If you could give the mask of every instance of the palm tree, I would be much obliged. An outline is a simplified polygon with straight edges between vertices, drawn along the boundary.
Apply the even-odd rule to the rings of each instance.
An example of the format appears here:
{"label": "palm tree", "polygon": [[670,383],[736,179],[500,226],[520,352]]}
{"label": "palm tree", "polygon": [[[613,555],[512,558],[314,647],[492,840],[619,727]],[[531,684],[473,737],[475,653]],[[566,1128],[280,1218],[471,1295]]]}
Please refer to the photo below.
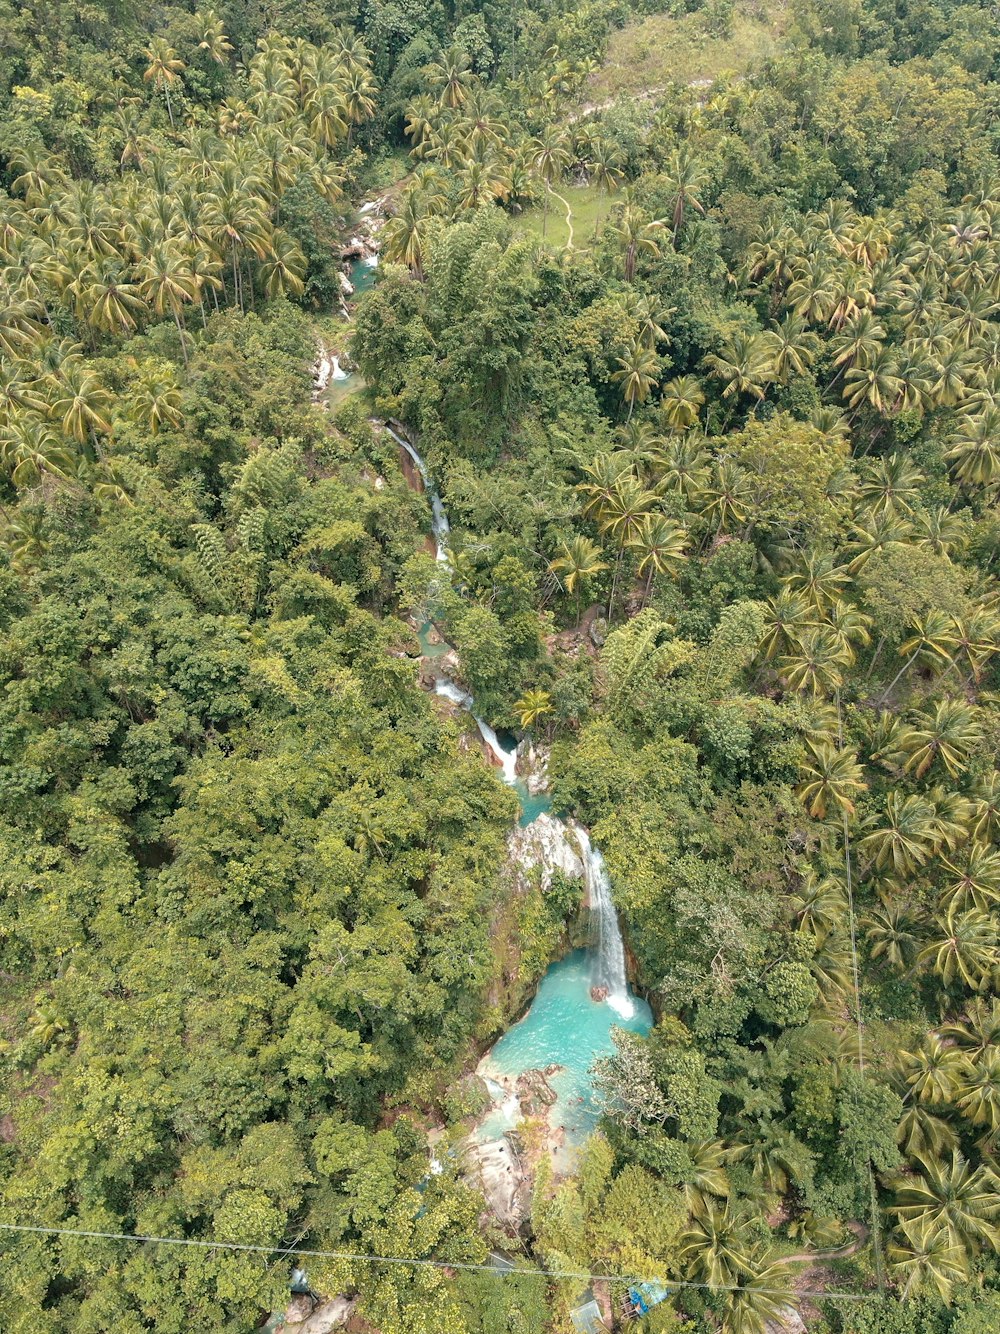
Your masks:
{"label": "palm tree", "polygon": [[655,351],[637,339],[629,344],[624,355],[616,358],[619,369],[611,374],[612,381],[621,385],[623,396],[629,407],[628,416],[630,421],[636,402],[646,402],[656,381],[661,362]]}
{"label": "palm tree", "polygon": [[514,706],[514,710],[518,717],[521,728],[526,730],[554,712],[554,708],[551,695],[547,691],[540,689],[531,689],[524,692]]}
{"label": "palm tree", "polygon": [[901,973],[912,964],[919,942],[914,930],[915,924],[914,910],[907,901],[892,897],[888,902],[872,908],[860,920],[867,929],[866,935],[873,960],[883,959],[897,973]]}
{"label": "palm tree", "polygon": [[743,469],[731,458],[723,457],[716,462],[707,490],[704,510],[705,518],[717,521],[715,533],[720,534],[732,524],[743,524],[747,519],[752,496],[749,480]]}
{"label": "palm tree", "polygon": [[890,865],[896,874],[907,875],[928,860],[936,842],[935,808],[927,798],[913,794],[903,796],[899,791],[890,791],[887,797],[882,825],[865,836],[861,841],[861,847],[873,857],[874,865],[880,869]]}
{"label": "palm tree", "polygon": [[787,688],[811,694],[814,698],[829,697],[839,688],[843,681],[842,667],[846,664],[843,652],[828,626],[810,626],[803,630],[797,643],[779,664],[780,674]]}
{"label": "palm tree", "polygon": [[816,334],[809,331],[803,318],[793,312],[789,312],[775,329],[765,332],[761,337],[761,345],[768,362],[768,374],[778,383],[786,385],[793,376],[803,376],[807,374],[820,348],[820,341]]}
{"label": "palm tree", "polygon": [[1000,482],[1000,405],[991,405],[976,415],[962,420],[945,455],[946,459],[953,464],[956,477],[967,490],[981,487],[989,494]]}
{"label": "palm tree", "polygon": [[713,376],[723,382],[723,398],[737,397],[746,393],[761,402],[764,398],[767,384],[771,377],[768,349],[762,335],[740,332],[722,346],[719,353],[709,353],[704,360],[705,366]]}
{"label": "palm tree", "polygon": [[982,1053],[976,1062],[966,1067],[958,1081],[956,1103],[965,1118],[974,1126],[985,1127],[990,1135],[995,1135],[1000,1129],[1000,1050],[994,1048]]}
{"label": "palm tree", "polygon": [[154,437],[164,426],[179,427],[183,420],[180,391],[168,366],[151,363],[141,368],[139,375],[130,387],[128,400],[131,417],[146,427]]}
{"label": "palm tree", "polygon": [[952,661],[950,650],[953,640],[953,619],[942,611],[932,608],[922,616],[916,617],[912,623],[914,633],[899,646],[898,653],[904,659],[904,663],[886,689],[882,698],[887,699],[904,673],[917,663],[927,666],[942,667]]}
{"label": "palm tree", "polygon": [[922,1104],[951,1104],[967,1063],[964,1055],[953,1047],[946,1046],[937,1034],[931,1032],[914,1052],[902,1051],[898,1053],[901,1070],[909,1090]]}
{"label": "palm tree", "polygon": [[347,142],[350,146],[353,128],[372,118],[376,108],[375,95],[377,91],[377,86],[367,66],[357,65],[350,69],[342,87],[342,91],[348,123]]}
{"label": "palm tree", "polygon": [[[617,189],[623,180],[622,161],[616,146],[601,138],[596,138],[591,141],[587,163],[587,169],[590,179],[597,189],[599,194],[609,195]],[[599,212],[595,218],[594,236],[597,237],[601,216]]]}
{"label": "palm tree", "polygon": [[0,465],[17,489],[37,486],[44,475],[67,481],[76,471],[77,459],[42,418],[21,413],[11,418],[0,430]]}
{"label": "palm tree", "polygon": [[232,52],[233,48],[226,35],[222,21],[210,7],[209,9],[196,11],[193,17],[200,35],[198,49],[204,51],[212,61],[218,64],[224,64]]}
{"label": "palm tree", "polygon": [[171,127],[175,127],[170,96],[170,87],[177,82],[185,66],[174,48],[162,37],[153,37],[146,49],[145,54],[149,62],[143,76],[145,82],[151,82],[155,88],[164,91]]}
{"label": "palm tree", "polygon": [[686,210],[690,207],[704,216],[705,210],[697,196],[707,178],[707,173],[692,155],[686,143],[673,152],[666,171],[666,182],[671,198],[673,230],[672,236],[674,249],[676,249]]}
{"label": "palm tree", "polygon": [[570,155],[566,145],[566,135],[550,127],[533,145],[533,167],[545,185],[545,192],[543,204],[543,240],[546,234],[548,205],[553,182],[562,177],[570,162]]}
{"label": "palm tree", "polygon": [[453,110],[461,106],[466,99],[473,76],[470,69],[470,62],[467,52],[455,43],[442,52],[437,61],[428,67],[428,81],[433,88],[439,90],[439,98],[441,105]]}
{"label": "palm tree", "polygon": [[918,778],[924,777],[935,761],[939,760],[953,780],[963,773],[970,755],[982,737],[971,706],[960,700],[940,700],[936,705],[933,714],[918,713],[916,717],[917,725],[907,731],[903,748],[909,755],[904,767]]}
{"label": "palm tree", "polygon": [[723,1206],[714,1205],[699,1216],[691,1220],[680,1238],[677,1259],[688,1275],[702,1280],[713,1286],[727,1287],[752,1274],[751,1231],[746,1219],[733,1212],[728,1203]]}
{"label": "palm tree", "polygon": [[661,513],[654,512],[643,514],[638,528],[629,539],[629,545],[640,553],[638,568],[639,575],[646,574],[646,582],[642,602],[643,606],[647,605],[651,598],[655,576],[680,567],[686,561],[685,548],[687,537],[685,529]]}
{"label": "palm tree", "polygon": [[948,1228],[919,1218],[902,1226],[886,1249],[890,1273],[901,1282],[900,1297],[904,1301],[918,1292],[930,1288],[945,1303],[949,1305],[955,1283],[966,1281],[970,1275],[966,1249],[955,1241]]}
{"label": "palm tree", "polygon": [[644,519],[657,501],[656,493],[646,490],[632,474],[626,473],[617,480],[601,511],[600,524],[602,532],[607,532],[618,539],[618,550],[613,574],[609,605],[609,617],[613,616],[617,584],[625,549],[641,531]]}
{"label": "palm tree", "polygon": [[705,395],[696,377],[689,375],[684,375],[668,380],[661,391],[660,409],[669,429],[675,433],[681,433],[688,430],[697,422],[700,411],[705,402]]}
{"label": "palm tree", "polygon": [[791,652],[798,647],[802,631],[813,624],[812,611],[803,596],[783,584],[777,595],[765,603],[765,628],[759,651],[766,661]]}
{"label": "palm tree", "polygon": [[794,1309],[798,1300],[792,1281],[790,1268],[779,1260],[768,1262],[763,1257],[755,1256],[748,1273],[738,1276],[732,1290],[725,1294],[725,1305],[720,1334],[764,1334],[785,1320],[789,1311]]}
{"label": "palm tree", "polygon": [[112,396],[100,383],[96,375],[81,361],[75,359],[62,364],[55,382],[55,393],[49,405],[50,415],[59,420],[63,433],[81,444],[93,439],[96,432],[108,433],[112,426],[103,411],[111,404]]}
{"label": "palm tree", "polygon": [[410,188],[403,197],[402,204],[396,214],[388,220],[383,231],[383,251],[387,259],[399,261],[407,265],[419,281],[423,281],[424,248],[426,240],[429,217],[425,200],[421,192]]}
{"label": "palm tree", "polygon": [[600,572],[608,568],[602,557],[600,549],[587,537],[576,535],[562,543],[561,551],[549,565],[549,570],[561,580],[568,593],[577,595],[577,625],[580,621],[583,586]]}
{"label": "palm tree", "polygon": [[1000,1209],[1000,1182],[992,1170],[983,1166],[974,1169],[958,1150],[953,1150],[949,1161],[922,1160],[923,1175],[899,1179],[894,1183],[896,1203],[890,1208],[904,1224],[926,1225],[942,1229],[952,1245],[968,1252],[978,1250],[983,1241],[993,1246],[998,1239],[996,1224]]}
{"label": "palm tree", "polygon": [[844,919],[848,906],[846,887],[843,881],[833,876],[818,876],[813,870],[807,870],[797,890],[788,897],[788,905],[798,932],[821,944],[831,932],[837,929]]}
{"label": "palm tree", "polygon": [[997,926],[991,915],[976,908],[961,910],[953,903],[944,915],[934,918],[938,935],[918,955],[917,963],[930,962],[946,987],[958,981],[970,990],[979,991],[985,988],[1000,960],[997,938]]}
{"label": "palm tree", "polygon": [[306,260],[297,242],[282,229],[275,229],[271,235],[270,242],[261,266],[265,293],[269,300],[287,294],[298,296],[304,291],[304,275],[306,268]]}
{"label": "palm tree", "polygon": [[824,820],[831,806],[848,815],[854,815],[854,797],[868,787],[863,777],[863,768],[859,763],[855,752],[845,749],[837,750],[830,742],[810,741],[807,745],[806,755],[800,766],[801,779],[796,791],[812,818]]}
{"label": "palm tree", "polygon": [[647,255],[654,258],[659,255],[658,236],[664,225],[662,221],[653,219],[626,196],[627,201],[614,228],[614,232],[624,257],[624,278],[627,283],[632,283],[635,278],[639,255]]}
{"label": "palm tree", "polygon": [[168,314],[173,318],[180,339],[183,358],[186,366],[188,361],[184,327],[181,312],[183,305],[197,299],[198,287],[186,254],[177,244],[163,243],[154,246],[144,255],[137,267],[139,277],[138,292],[156,314],[162,316]]}
{"label": "palm tree", "polygon": [[1000,1045],[1000,999],[992,997],[988,1000],[976,996],[968,1004],[964,1017],[941,1027],[942,1035],[957,1043],[970,1059],[977,1060],[985,1053]]}

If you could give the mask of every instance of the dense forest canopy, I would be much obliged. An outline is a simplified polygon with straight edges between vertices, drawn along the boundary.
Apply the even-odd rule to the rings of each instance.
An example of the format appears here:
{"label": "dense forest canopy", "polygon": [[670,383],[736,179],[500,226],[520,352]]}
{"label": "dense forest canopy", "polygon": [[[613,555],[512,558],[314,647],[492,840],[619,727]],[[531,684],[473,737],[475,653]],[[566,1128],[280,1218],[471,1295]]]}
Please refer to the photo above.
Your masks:
{"label": "dense forest canopy", "polygon": [[[192,7],[0,3],[0,1104],[0,1222],[277,1247],[271,1254],[0,1233],[0,1326],[11,1334],[248,1333],[285,1304],[295,1247],[435,1261],[426,1267],[315,1259],[315,1290],[357,1296],[359,1328],[393,1334],[564,1332],[588,1285],[554,1271],[654,1276],[678,1284],[642,1327],[757,1334],[795,1309],[823,1334],[983,1334],[1000,1326],[1000,508],[1000,31],[994,6],[945,0],[731,0],[452,5],[404,0]],[[556,808],[584,823],[606,855],[634,975],[658,1019],[648,1038],[625,1033],[595,1075],[608,1110],[570,1177],[538,1170],[529,1225],[509,1236],[462,1173],[458,1146],[478,1103],[472,1068],[568,942],[573,887],[514,884],[506,851],[518,804],[422,682],[416,628],[429,618],[447,641],[481,715],[546,751]],[[452,520],[450,579],[427,548],[431,506],[405,477],[386,419],[417,439]],[[343,306],[342,259],[366,200],[386,213],[375,289]],[[317,345],[337,348],[361,389],[331,405],[312,401]],[[476,1272],[498,1248],[529,1274]],[[663,73],[637,94],[625,71],[660,61]]]}

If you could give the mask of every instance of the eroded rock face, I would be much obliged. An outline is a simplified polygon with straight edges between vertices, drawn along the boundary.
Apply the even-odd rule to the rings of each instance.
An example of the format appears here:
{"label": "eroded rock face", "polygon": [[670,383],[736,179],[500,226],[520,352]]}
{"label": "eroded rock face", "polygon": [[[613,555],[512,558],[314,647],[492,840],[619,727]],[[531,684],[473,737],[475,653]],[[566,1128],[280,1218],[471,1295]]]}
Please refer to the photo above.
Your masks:
{"label": "eroded rock face", "polygon": [[557,870],[572,878],[583,878],[584,865],[579,848],[571,832],[563,822],[547,813],[542,813],[529,826],[516,828],[509,836],[508,843],[511,862],[516,866],[528,870],[540,868],[543,889],[550,888],[553,873]]}
{"label": "eroded rock face", "polygon": [[507,1136],[480,1144],[469,1143],[465,1157],[465,1174],[470,1183],[479,1188],[498,1221],[512,1229],[517,1229],[529,1215],[532,1183],[522,1164],[518,1153]]}
{"label": "eroded rock face", "polygon": [[278,1326],[277,1334],[329,1334],[344,1327],[355,1309],[356,1301],[345,1297],[337,1297],[316,1307],[303,1321],[289,1322],[287,1315],[291,1315],[296,1297],[289,1306],[285,1322]]}

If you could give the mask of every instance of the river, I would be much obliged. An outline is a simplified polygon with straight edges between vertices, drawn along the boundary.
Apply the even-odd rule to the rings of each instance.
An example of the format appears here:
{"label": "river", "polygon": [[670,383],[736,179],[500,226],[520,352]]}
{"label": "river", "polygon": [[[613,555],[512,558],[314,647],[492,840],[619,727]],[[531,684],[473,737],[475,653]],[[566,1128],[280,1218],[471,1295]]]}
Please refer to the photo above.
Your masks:
{"label": "river", "polygon": [[[594,1096],[591,1072],[594,1061],[613,1052],[612,1030],[615,1025],[645,1034],[653,1024],[648,1004],[633,994],[628,985],[625,952],[610,882],[602,856],[581,825],[552,816],[549,792],[533,792],[517,772],[517,749],[503,744],[494,729],[475,712],[475,700],[458,683],[442,673],[437,676],[433,689],[472,714],[485,745],[495,758],[504,781],[516,790],[521,801],[521,824],[533,835],[518,841],[535,866],[540,856],[548,867],[576,868],[584,883],[591,917],[591,944],[586,951],[579,950],[552,964],[541,979],[534,1000],[524,1017],[501,1037],[478,1066],[493,1099],[493,1107],[480,1122],[473,1136],[483,1146],[501,1139],[521,1118],[514,1090],[518,1077],[530,1070],[552,1071],[545,1077],[556,1098],[547,1117],[555,1165],[563,1170],[571,1166],[573,1153],[596,1126],[601,1112]],[[448,543],[450,528],[447,513],[423,459],[408,440],[386,425],[385,429],[414,463],[430,500],[437,562],[451,571]],[[432,651],[427,657],[442,657],[448,646],[431,646],[427,625],[417,635]]]}

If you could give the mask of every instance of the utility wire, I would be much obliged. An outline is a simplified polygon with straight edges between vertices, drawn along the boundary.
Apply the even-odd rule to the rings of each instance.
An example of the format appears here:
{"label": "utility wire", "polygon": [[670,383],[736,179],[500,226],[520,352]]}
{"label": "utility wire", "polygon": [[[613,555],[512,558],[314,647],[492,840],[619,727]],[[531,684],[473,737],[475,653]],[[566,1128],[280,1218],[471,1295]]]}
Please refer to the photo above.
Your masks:
{"label": "utility wire", "polygon": [[[864,1027],[860,993],[856,922],[853,890],[852,855],[848,814],[846,807],[842,807],[842,821],[845,862],[845,878],[847,891],[854,992],[859,1074],[863,1077],[865,1072],[864,1043]],[[873,1249],[877,1281],[880,1292],[885,1292],[885,1277],[883,1267],[880,1220],[874,1173],[870,1157],[867,1164]],[[838,721],[838,750],[842,753],[844,748],[842,711],[840,690],[838,686],[836,693]]]}
{"label": "utility wire", "polygon": [[[520,1267],[500,1268],[494,1265],[337,1251],[293,1248],[282,1244],[272,1246],[89,1230],[61,1227],[0,1223],[0,1230],[9,1232],[182,1246],[211,1250],[224,1250],[272,1255],[277,1252],[292,1253],[297,1257],[321,1258],[357,1262],[485,1273],[499,1277],[518,1276],[547,1279],[577,1279],[589,1282],[619,1282],[631,1285],[643,1282],[661,1282],[669,1289],[687,1288],[714,1291],[744,1291],[741,1285],[717,1284],[687,1280],[667,1280],[624,1274],[598,1274],[581,1270],[545,1270]],[[830,1291],[797,1290],[800,1296],[842,1301],[859,1302],[867,1299],[864,1294]],[[785,1289],[755,1287],[753,1291],[774,1296],[789,1296]]]}

